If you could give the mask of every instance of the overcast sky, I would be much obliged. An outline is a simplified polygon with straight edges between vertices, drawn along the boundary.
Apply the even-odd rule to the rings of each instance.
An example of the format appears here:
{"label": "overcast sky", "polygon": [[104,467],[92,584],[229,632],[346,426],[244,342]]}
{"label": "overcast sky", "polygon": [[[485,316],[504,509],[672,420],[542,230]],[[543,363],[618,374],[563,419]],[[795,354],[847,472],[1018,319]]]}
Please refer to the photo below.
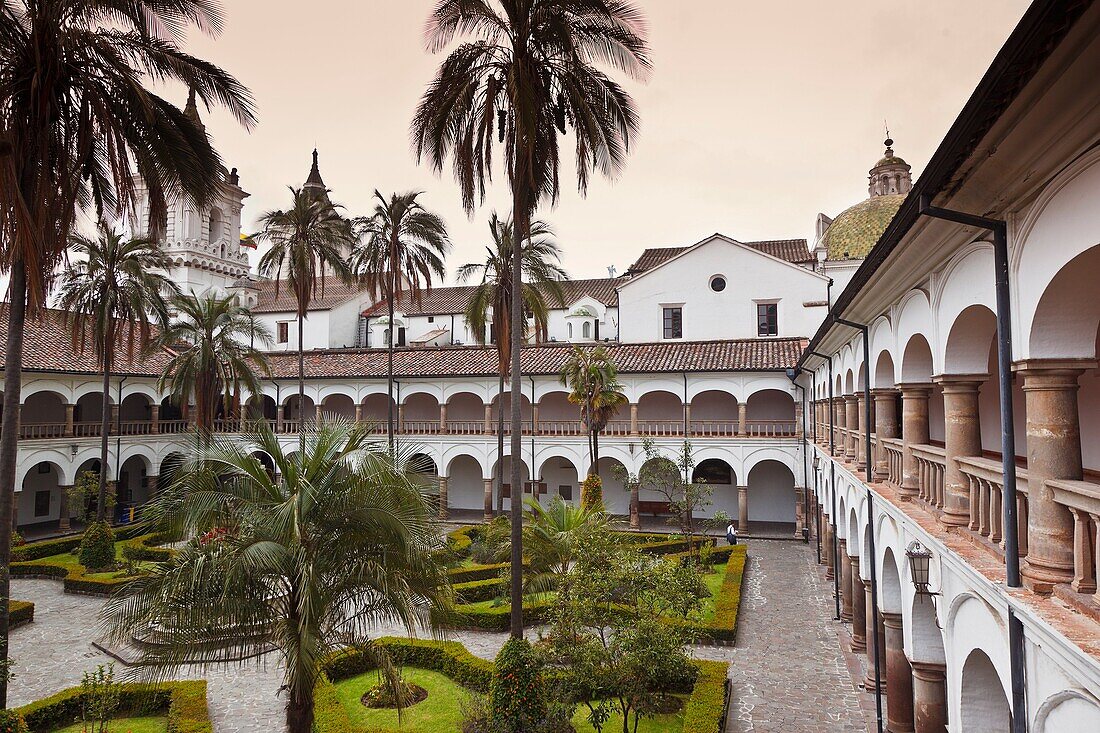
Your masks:
{"label": "overcast sky", "polygon": [[[866,172],[882,153],[883,119],[888,119],[896,150],[919,173],[1028,4],[1023,0],[855,0],[770,2],[735,0],[638,0],[648,16],[654,70],[646,85],[628,84],[640,107],[643,129],[620,181],[595,180],[583,200],[569,184],[557,208],[539,212],[556,230],[570,276],[603,276],[610,264],[622,272],[644,247],[692,244],[717,230],[740,240],[811,237],[817,212],[833,215],[866,196]],[[286,185],[300,185],[308,171],[312,147],[319,148],[322,175],[334,198],[354,214],[367,212],[372,190],[425,190],[424,203],[446,218],[454,243],[450,269],[482,255],[491,205],[507,210],[507,191],[501,175],[493,199],[468,220],[449,172],[438,178],[411,153],[408,130],[414,107],[443,57],[425,52],[421,34],[432,0],[227,0],[228,26],[220,38],[192,37],[188,49],[229,69],[254,91],[260,124],[248,134],[222,112],[203,113],[204,120],[228,166],[239,168],[242,186],[252,194],[245,202],[245,229],[252,227],[260,213],[287,201]],[[562,179],[571,182],[572,160]]]}

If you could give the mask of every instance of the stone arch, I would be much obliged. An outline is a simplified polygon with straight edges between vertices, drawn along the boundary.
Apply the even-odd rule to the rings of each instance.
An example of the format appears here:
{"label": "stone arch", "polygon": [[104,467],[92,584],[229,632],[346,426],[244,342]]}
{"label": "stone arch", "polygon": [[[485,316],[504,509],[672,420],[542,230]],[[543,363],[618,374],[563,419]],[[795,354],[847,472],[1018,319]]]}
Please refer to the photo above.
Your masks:
{"label": "stone arch", "polygon": [[988,371],[991,343],[996,338],[997,325],[995,313],[984,304],[975,304],[964,308],[948,326],[943,362],[943,374],[982,374]]}
{"label": "stone arch", "polygon": [[538,496],[539,501],[543,502],[556,496],[569,503],[580,503],[580,477],[582,470],[573,459],[558,452],[544,457],[539,462],[535,470],[540,486],[544,485],[546,490]]}
{"label": "stone arch", "polygon": [[336,416],[354,421],[356,411],[354,400],[349,395],[336,393],[326,396],[322,401],[319,410],[320,414],[324,416]]}
{"label": "stone arch", "polygon": [[62,504],[61,487],[69,485],[62,463],[51,460],[41,460],[29,466],[20,478],[18,485],[19,489],[14,498],[17,525],[39,524],[56,520],[60,517],[60,508]]}
{"label": "stone arch", "polygon": [[629,515],[630,499],[630,492],[626,490],[625,477],[628,472],[628,468],[621,458],[613,455],[603,455],[601,449],[601,456],[598,463],[599,472],[603,486],[603,498],[605,506],[609,513],[617,515]]}
{"label": "stone arch", "polygon": [[962,313],[976,306],[981,306],[993,313],[996,309],[994,257],[992,245],[984,241],[975,241],[961,248],[955,253],[936,279],[937,287],[933,296],[936,332],[940,340],[939,349],[934,356],[938,373],[967,373],[952,370],[944,360],[945,335],[949,332]]}
{"label": "stone arch", "polygon": [[403,425],[403,432],[421,434],[439,432],[440,406],[435,395],[427,392],[418,392],[405,398],[402,405]]}
{"label": "stone arch", "polygon": [[968,733],[1001,733],[1010,729],[1011,711],[1004,687],[996,668],[987,654],[980,649],[973,649],[964,662],[961,673],[960,702],[960,730],[964,730]]}
{"label": "stone arch", "polygon": [[853,370],[849,368],[845,373],[844,388],[844,394],[848,395],[854,393],[855,389],[855,380]]}
{"label": "stone arch", "polygon": [[696,393],[690,400],[691,416],[693,423],[698,420],[704,423],[725,423],[736,422],[738,418],[738,400],[730,391],[719,389],[709,389]]}
{"label": "stone arch", "polygon": [[678,395],[670,391],[656,389],[643,393],[638,400],[638,418],[639,424],[659,424],[682,423],[684,417],[682,400]]}
{"label": "stone arch", "polygon": [[317,410],[313,400],[307,393],[301,401],[301,405],[299,407],[299,399],[300,395],[295,392],[286,398],[284,405],[284,419],[288,421],[311,420],[315,419]]}
{"label": "stone arch", "polygon": [[456,433],[479,433],[484,429],[485,409],[485,404],[482,397],[469,391],[464,391],[450,395],[446,401],[448,431]]}
{"label": "stone arch", "polygon": [[272,396],[264,394],[254,395],[248,401],[246,409],[246,418],[250,420],[262,420],[275,421],[277,416],[277,406],[275,400]]}
{"label": "stone arch", "polygon": [[503,469],[502,473],[504,482],[503,488],[497,478],[497,460],[493,464],[493,487],[494,497],[499,493],[504,494],[503,507],[505,511],[510,511],[512,496],[521,497],[521,501],[529,497],[529,493],[531,478],[531,473],[529,465],[521,456],[518,460],[521,464],[520,472],[522,487],[511,487],[511,472],[513,456],[507,455],[503,457]]}
{"label": "stone arch", "polygon": [[914,593],[910,603],[909,614],[910,623],[908,627],[911,636],[909,646],[909,658],[911,662],[941,665],[946,665],[946,659],[943,634],[938,622],[936,607],[932,598]]}
{"label": "stone arch", "polygon": [[750,435],[755,434],[773,435],[778,434],[794,434],[795,402],[790,392],[776,389],[763,389],[751,393],[746,401],[747,431]]}
{"label": "stone arch", "polygon": [[543,393],[538,399],[540,430],[546,430],[554,434],[577,434],[581,432],[579,407],[568,401],[568,393],[562,389]]}
{"label": "stone arch", "polygon": [[[903,351],[914,335],[920,334],[930,341],[934,332],[932,314],[928,296],[924,290],[915,289],[910,291],[903,297],[898,306],[896,341],[897,348]],[[903,372],[905,359],[903,354],[902,361]]]}
{"label": "stone arch", "polygon": [[363,397],[361,413],[363,421],[385,427],[388,421],[391,405],[393,409],[393,416],[396,423],[398,412],[396,403],[384,392],[376,392]]}
{"label": "stone arch", "polygon": [[27,425],[64,424],[66,419],[66,398],[59,392],[52,390],[39,390],[22,397],[22,403],[19,414],[21,425]]}
{"label": "stone arch", "polygon": [[1100,730],[1100,701],[1083,689],[1068,689],[1058,691],[1045,700],[1036,712],[1034,730],[1038,733],[1059,733],[1063,731],[1079,731]]}
{"label": "stone arch", "polygon": [[847,551],[850,557],[862,557],[861,549],[863,534],[860,530],[860,522],[856,507],[852,506],[848,514]]}
{"label": "stone arch", "polygon": [[922,334],[918,333],[912,335],[907,341],[902,355],[901,378],[901,383],[923,383],[930,382],[933,371],[932,351],[927,338]]}
{"label": "stone arch", "polygon": [[873,388],[890,388],[895,386],[896,382],[896,373],[893,358],[889,350],[883,349],[876,358],[873,384]]}
{"label": "stone arch", "polygon": [[748,497],[748,517],[750,521],[792,523],[796,521],[796,510],[795,479],[791,468],[784,462],[766,459],[754,463],[747,475]]}
{"label": "stone arch", "polygon": [[881,579],[879,583],[880,605],[884,612],[899,614],[903,613],[903,599],[900,574],[898,565],[895,559],[893,548],[886,547],[883,554]]}

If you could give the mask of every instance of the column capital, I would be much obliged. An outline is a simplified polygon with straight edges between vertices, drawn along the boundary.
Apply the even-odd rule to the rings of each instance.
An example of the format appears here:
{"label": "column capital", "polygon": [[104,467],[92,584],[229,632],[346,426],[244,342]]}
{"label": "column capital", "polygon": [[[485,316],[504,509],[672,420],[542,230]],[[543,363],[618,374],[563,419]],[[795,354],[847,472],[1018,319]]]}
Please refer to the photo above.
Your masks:
{"label": "column capital", "polygon": [[872,388],[871,393],[872,397],[885,399],[888,398],[895,398],[900,394],[900,390],[895,387],[884,387],[880,388]]}
{"label": "column capital", "polygon": [[938,663],[919,662],[909,660],[915,677],[922,680],[930,682],[941,682],[945,680],[946,676],[946,665]]}
{"label": "column capital", "polygon": [[1028,372],[1045,373],[1080,373],[1087,370],[1097,368],[1098,360],[1089,358],[1055,358],[1045,359],[1037,358],[1018,361],[1013,363],[1012,368],[1013,372],[1023,373],[1026,377]]}
{"label": "column capital", "polygon": [[933,386],[931,382],[923,382],[919,383],[903,383],[895,385],[901,393],[903,398],[910,397],[929,397]]}
{"label": "column capital", "polygon": [[852,394],[847,394],[842,397],[846,404],[855,403],[858,399],[860,395],[856,393],[850,393]]}
{"label": "column capital", "polygon": [[933,382],[941,386],[945,393],[952,392],[968,392],[975,391],[991,376],[988,374],[942,374],[933,377]]}
{"label": "column capital", "polygon": [[902,613],[889,612],[880,609],[880,617],[884,625],[885,626],[894,629],[903,629]]}

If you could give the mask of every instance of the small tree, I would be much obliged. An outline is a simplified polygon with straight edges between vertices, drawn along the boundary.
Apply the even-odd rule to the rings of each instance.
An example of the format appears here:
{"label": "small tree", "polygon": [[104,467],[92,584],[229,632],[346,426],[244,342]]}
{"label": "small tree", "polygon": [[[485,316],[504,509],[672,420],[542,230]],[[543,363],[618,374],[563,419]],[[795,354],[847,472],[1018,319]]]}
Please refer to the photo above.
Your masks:
{"label": "small tree", "polygon": [[642,441],[645,458],[642,467],[637,474],[629,473],[619,466],[615,467],[616,474],[631,493],[631,508],[632,526],[636,526],[634,518],[637,514],[637,504],[641,488],[658,493],[668,503],[670,514],[669,523],[677,526],[681,534],[689,540],[690,550],[693,558],[696,552],[695,541],[696,532],[695,516],[712,504],[713,487],[704,482],[694,480],[693,474],[695,465],[690,441],[685,441],[674,461],[663,454],[651,439],[646,438]]}
{"label": "small tree", "polygon": [[[89,521],[96,515],[96,508],[91,500],[98,497],[99,475],[96,471],[84,471],[79,474],[67,493],[69,502],[70,512],[76,511],[75,516],[85,522]],[[117,498],[113,492],[107,492],[105,499],[105,509],[107,516],[113,516]]]}
{"label": "small tree", "polygon": [[120,703],[119,685],[114,678],[114,666],[110,665],[98,665],[94,672],[84,672],[81,684],[80,709],[83,733],[106,733]]}

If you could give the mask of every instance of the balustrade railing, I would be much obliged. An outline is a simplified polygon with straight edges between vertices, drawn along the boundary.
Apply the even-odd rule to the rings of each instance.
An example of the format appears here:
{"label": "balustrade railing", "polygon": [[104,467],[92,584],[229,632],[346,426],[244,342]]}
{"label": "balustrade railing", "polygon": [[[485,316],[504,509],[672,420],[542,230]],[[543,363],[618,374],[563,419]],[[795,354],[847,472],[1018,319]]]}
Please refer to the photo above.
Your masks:
{"label": "balustrade railing", "polygon": [[942,509],[945,504],[945,479],[946,453],[944,448],[930,445],[914,445],[911,449],[916,460],[918,471],[918,497],[936,508]]}
{"label": "balustrade railing", "polygon": [[1043,486],[1052,493],[1055,502],[1067,508],[1074,518],[1074,542],[1073,547],[1074,577],[1071,584],[1073,589],[1081,593],[1096,594],[1098,581],[1097,569],[1100,564],[1100,485],[1086,481],[1058,480],[1046,480]]}
{"label": "balustrade railing", "polygon": [[[1004,548],[1002,506],[1004,481],[1001,461],[982,457],[960,457],[955,459],[969,484],[969,518],[968,529],[989,541],[1003,554]],[[1026,469],[1019,466],[1016,471],[1017,518],[1019,555],[1024,558],[1027,553],[1028,484]]]}
{"label": "balustrade railing", "polygon": [[66,423],[42,423],[38,424],[20,424],[20,437],[24,439],[34,439],[64,437],[66,430]]}
{"label": "balustrade railing", "polygon": [[900,486],[902,479],[903,448],[901,439],[884,439],[882,442],[882,448],[885,453],[885,457],[887,468],[887,474],[886,478],[887,482],[896,487]]}

